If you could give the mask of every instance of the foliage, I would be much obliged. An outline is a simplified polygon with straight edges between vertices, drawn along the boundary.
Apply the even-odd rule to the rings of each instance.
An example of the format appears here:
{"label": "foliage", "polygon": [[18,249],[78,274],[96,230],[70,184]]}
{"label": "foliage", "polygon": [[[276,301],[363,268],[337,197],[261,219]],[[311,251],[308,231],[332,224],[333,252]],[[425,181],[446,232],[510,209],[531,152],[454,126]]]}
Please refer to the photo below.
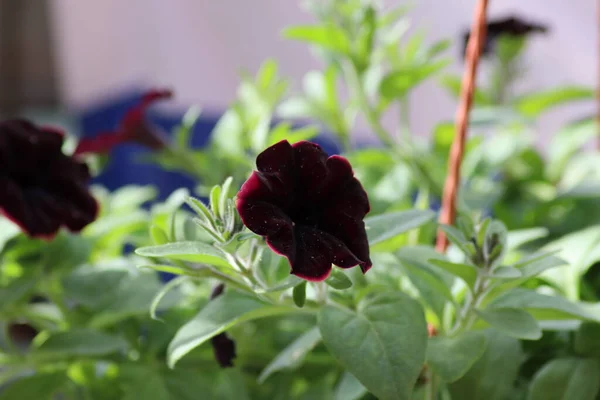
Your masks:
{"label": "foliage", "polygon": [[[0,320],[4,329],[0,358],[0,398],[129,399],[378,399],[600,399],[600,279],[600,163],[596,153],[581,150],[597,133],[597,123],[592,118],[567,124],[554,135],[546,153],[535,147],[535,120],[553,108],[594,97],[590,88],[567,86],[514,94],[514,83],[523,76],[522,57],[527,43],[501,42],[497,56],[485,62],[490,76],[478,85],[462,173],[459,217],[454,226],[438,226],[435,221],[454,130],[451,122],[441,120],[426,142],[412,136],[409,117],[411,95],[423,82],[438,82],[455,97],[461,80],[443,71],[451,60],[445,55],[451,41],[429,43],[422,32],[408,36],[408,8],[385,10],[376,2],[353,0],[309,1],[316,23],[285,28],[283,37],[308,44],[325,66],[322,70],[306,72],[300,91],[291,93],[274,60],[266,61],[255,76],[244,75],[235,101],[220,119],[206,148],[190,148],[190,135],[200,109],[190,108],[165,149],[153,153],[150,161],[198,179],[197,191],[177,190],[165,202],[157,202],[154,187],[128,186],[111,193],[97,186],[93,191],[101,206],[100,216],[79,235],[62,232],[51,242],[29,239],[6,219],[0,219]],[[336,140],[369,196],[372,210],[365,221],[374,268],[363,275],[358,268],[337,269],[323,282],[307,282],[291,275],[288,261],[270,250],[262,238],[245,229],[235,207],[235,195],[254,167],[254,160],[265,148],[284,139],[293,142],[313,139],[324,131]],[[212,339],[225,332],[236,342],[235,368],[220,369],[211,350]],[[357,118],[364,118],[381,145],[356,150],[352,136]],[[438,254],[433,246],[437,229],[443,229],[452,244],[447,254]],[[400,114],[399,132],[390,132],[381,122],[390,111]],[[210,291],[219,283],[225,284],[224,294],[212,299]],[[26,337],[15,328],[24,324],[35,330]]]}

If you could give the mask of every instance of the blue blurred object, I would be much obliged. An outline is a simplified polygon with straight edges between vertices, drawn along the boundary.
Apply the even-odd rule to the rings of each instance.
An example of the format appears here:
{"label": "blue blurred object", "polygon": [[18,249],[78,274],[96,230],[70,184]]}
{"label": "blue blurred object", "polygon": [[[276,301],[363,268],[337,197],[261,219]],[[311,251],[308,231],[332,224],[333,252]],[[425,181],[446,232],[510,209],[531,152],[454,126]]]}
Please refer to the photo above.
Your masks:
{"label": "blue blurred object", "polygon": [[[94,183],[100,184],[112,191],[126,185],[134,184],[143,185],[154,185],[159,191],[159,200],[164,200],[170,193],[179,188],[184,187],[193,190],[198,184],[182,173],[163,171],[159,166],[139,162],[138,158],[149,151],[138,144],[124,144],[116,147],[110,154],[110,161],[101,175],[95,178]],[[122,95],[115,99],[105,103],[94,106],[86,110],[79,116],[79,120],[83,137],[94,136],[101,132],[115,130],[128,110],[137,104],[144,92],[140,90]],[[194,126],[191,142],[193,147],[201,148],[208,143],[210,135],[219,118],[202,115]],[[169,133],[179,124],[186,110],[172,113],[158,112],[150,110],[147,114],[149,121]],[[322,135],[314,140],[329,154],[337,154],[339,149],[334,140]]]}

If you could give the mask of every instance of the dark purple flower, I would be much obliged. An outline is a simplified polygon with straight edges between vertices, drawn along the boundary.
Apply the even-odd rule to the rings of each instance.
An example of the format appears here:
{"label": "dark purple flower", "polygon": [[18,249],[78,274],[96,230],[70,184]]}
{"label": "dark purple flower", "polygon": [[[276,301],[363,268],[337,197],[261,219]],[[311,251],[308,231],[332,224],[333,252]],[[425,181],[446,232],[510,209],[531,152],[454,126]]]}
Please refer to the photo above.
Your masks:
{"label": "dark purple flower", "polygon": [[[546,33],[549,29],[548,27],[542,24],[526,21],[516,16],[512,16],[490,21],[487,24],[487,33],[485,42],[482,51],[482,55],[489,55],[493,53],[495,44],[498,38],[502,36],[523,37],[533,33]],[[471,33],[468,31],[463,34],[463,58],[466,53],[467,44]]]}
{"label": "dark purple flower", "polygon": [[304,141],[292,145],[285,140],[268,148],[257,156],[257,169],[243,185],[237,197],[237,208],[243,222],[251,231],[266,238],[267,243],[273,251],[288,258],[291,266],[291,273],[309,281],[322,281],[330,275],[332,263],[344,269],[358,265],[365,273],[372,265],[369,255],[369,247],[363,219],[370,209],[367,194],[358,180],[354,177],[352,167],[346,159],[340,156],[329,156],[316,144]]}
{"label": "dark purple flower", "polygon": [[159,100],[172,98],[172,92],[169,90],[154,90],[146,93],[138,104],[127,112],[123,119],[119,128],[112,132],[101,133],[92,138],[85,138],[80,141],[75,151],[75,154],[93,153],[108,153],[114,146],[128,142],[135,142],[151,149],[156,150],[164,148],[166,142],[161,133],[157,128],[149,124],[145,117],[145,110],[153,103]]}
{"label": "dark purple flower", "polygon": [[89,192],[87,186],[91,176],[87,165],[78,161],[62,152],[64,137],[61,131],[50,128],[38,127],[25,120],[16,119],[0,122],[0,212],[19,226],[29,236],[48,239],[54,237],[62,225],[72,231],[79,231],[94,220],[98,212],[98,204]]}
{"label": "dark purple flower", "polygon": [[[211,338],[211,345],[212,345],[215,358],[222,368],[233,367],[233,361],[236,357],[235,341],[231,340],[225,332],[223,332]],[[214,288],[210,297],[211,300],[221,295],[224,291],[225,285],[221,283]]]}

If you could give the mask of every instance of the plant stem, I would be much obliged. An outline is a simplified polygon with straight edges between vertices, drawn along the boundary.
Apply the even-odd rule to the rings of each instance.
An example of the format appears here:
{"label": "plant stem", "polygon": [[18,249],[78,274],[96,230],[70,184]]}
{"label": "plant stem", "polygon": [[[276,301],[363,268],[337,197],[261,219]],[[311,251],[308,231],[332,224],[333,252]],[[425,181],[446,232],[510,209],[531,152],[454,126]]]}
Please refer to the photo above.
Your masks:
{"label": "plant stem", "polygon": [[399,132],[399,138],[403,141],[407,143],[411,143],[412,137],[411,138],[410,115],[410,106],[409,102],[408,95],[407,95],[400,99],[399,109],[400,111]]}
{"label": "plant stem", "polygon": [[[478,0],[467,49],[466,67],[463,76],[460,100],[456,118],[456,134],[451,147],[448,166],[448,171],[444,187],[440,216],[439,220],[440,224],[453,225],[456,213],[456,205],[460,180],[460,171],[466,140],[469,115],[472,103],[475,86],[477,68],[482,46],[486,35],[486,16],[488,0]],[[443,231],[439,229],[435,248],[440,252],[445,253],[449,243]]]}
{"label": "plant stem", "polygon": [[353,64],[349,63],[344,68],[345,78],[350,90],[354,93],[358,102],[359,106],[371,128],[378,137],[387,147],[394,148],[395,144],[391,136],[381,124],[379,113],[376,111],[370,103],[361,81],[359,73]]}
{"label": "plant stem", "polygon": [[426,389],[426,394],[425,399],[428,400],[437,400],[438,384],[436,375],[432,370],[430,376]]}

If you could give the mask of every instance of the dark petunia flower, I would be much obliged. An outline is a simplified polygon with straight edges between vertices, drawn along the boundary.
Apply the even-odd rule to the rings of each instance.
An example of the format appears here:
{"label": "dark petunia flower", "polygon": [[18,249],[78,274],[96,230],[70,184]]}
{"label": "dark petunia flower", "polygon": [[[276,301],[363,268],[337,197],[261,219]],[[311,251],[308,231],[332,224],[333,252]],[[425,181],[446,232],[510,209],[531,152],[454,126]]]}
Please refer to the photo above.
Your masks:
{"label": "dark petunia flower", "polygon": [[[222,368],[233,367],[233,361],[236,357],[235,341],[231,340],[225,332],[223,332],[211,338],[211,345],[212,345],[215,358]],[[214,288],[210,297],[211,300],[221,295],[224,291],[225,285],[221,283]]]}
{"label": "dark petunia flower", "polygon": [[168,99],[172,97],[172,92],[169,90],[154,90],[146,93],[138,104],[127,112],[121,123],[120,127],[116,131],[101,133],[92,138],[83,138],[79,143],[74,154],[95,153],[108,153],[114,146],[128,142],[135,142],[151,149],[156,150],[164,148],[166,141],[160,131],[149,123],[145,118],[145,111],[153,102],[163,99]]}
{"label": "dark petunia flower", "polygon": [[273,251],[288,258],[291,266],[291,273],[310,281],[321,281],[327,278],[331,271],[331,263],[345,269],[359,264],[364,274],[372,265],[369,255],[369,247],[363,219],[370,209],[367,194],[358,180],[354,177],[352,167],[346,159],[340,156],[329,156],[316,144],[304,141],[292,145],[285,140],[268,148],[257,156],[257,169],[243,185],[237,197],[237,208],[243,222],[251,231],[266,238],[267,243]]}
{"label": "dark petunia flower", "polygon": [[[533,33],[547,33],[549,29],[546,25],[536,23],[527,21],[515,16],[511,16],[505,18],[489,21],[487,25],[487,33],[486,38],[482,52],[482,56],[491,55],[494,51],[495,44],[498,38],[502,36],[522,37],[527,36]],[[463,49],[462,53],[464,58],[470,35],[470,32],[468,31],[463,34]]]}
{"label": "dark petunia flower", "polygon": [[87,185],[91,177],[88,166],[64,154],[61,149],[64,139],[62,132],[51,128],[38,127],[25,120],[16,119],[0,122],[0,198],[0,212],[23,229],[25,233],[33,237],[49,239],[55,236],[60,227],[64,226],[72,231],[79,231],[96,219],[98,204],[88,191]]}

